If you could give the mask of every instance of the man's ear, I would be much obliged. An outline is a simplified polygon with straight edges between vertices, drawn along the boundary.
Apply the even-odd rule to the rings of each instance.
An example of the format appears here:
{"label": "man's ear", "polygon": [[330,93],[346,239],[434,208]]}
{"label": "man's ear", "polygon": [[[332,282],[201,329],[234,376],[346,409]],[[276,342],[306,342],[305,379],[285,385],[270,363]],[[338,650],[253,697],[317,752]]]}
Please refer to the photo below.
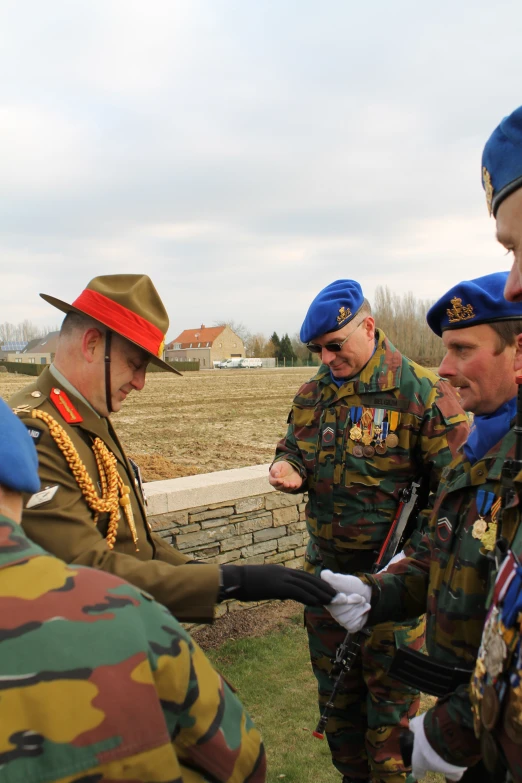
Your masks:
{"label": "man's ear", "polygon": [[374,339],[375,335],[375,319],[371,316],[366,316],[366,322],[364,328],[369,339]]}
{"label": "man's ear", "polygon": [[514,364],[515,376],[522,376],[522,334],[518,334],[516,338]]}
{"label": "man's ear", "polygon": [[89,363],[93,363],[95,360],[97,351],[101,345],[103,351],[103,334],[99,329],[92,327],[83,332],[81,347],[83,358]]}

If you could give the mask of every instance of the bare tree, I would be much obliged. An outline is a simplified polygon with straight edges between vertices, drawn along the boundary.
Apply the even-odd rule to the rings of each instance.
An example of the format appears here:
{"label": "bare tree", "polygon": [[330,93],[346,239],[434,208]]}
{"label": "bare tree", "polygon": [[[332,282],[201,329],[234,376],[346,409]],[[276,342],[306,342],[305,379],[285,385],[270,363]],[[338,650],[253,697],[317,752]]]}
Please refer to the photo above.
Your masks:
{"label": "bare tree", "polygon": [[36,338],[42,337],[52,331],[57,331],[59,326],[50,327],[46,326],[42,327],[37,326],[27,319],[22,322],[17,324],[6,322],[0,323],[0,344],[4,344],[10,342],[28,342]]}
{"label": "bare tree", "polygon": [[390,291],[388,287],[377,286],[373,309],[377,326],[382,329],[392,342],[403,354],[425,366],[438,366],[444,354],[443,341],[433,333],[426,323],[426,313],[433,302],[429,300],[416,299],[411,292],[405,292],[400,295]]}

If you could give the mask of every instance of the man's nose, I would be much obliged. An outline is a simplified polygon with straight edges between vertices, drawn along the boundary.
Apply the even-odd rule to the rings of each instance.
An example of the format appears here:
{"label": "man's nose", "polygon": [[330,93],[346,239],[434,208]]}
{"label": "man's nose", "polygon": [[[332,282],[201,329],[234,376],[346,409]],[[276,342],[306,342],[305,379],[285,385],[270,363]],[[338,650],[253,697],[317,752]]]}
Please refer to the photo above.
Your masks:
{"label": "man's nose", "polygon": [[504,297],[509,301],[515,302],[522,301],[522,272],[521,268],[522,262],[522,256],[514,260],[504,291]]}
{"label": "man's nose", "polygon": [[337,354],[334,352],[329,350],[325,347],[323,347],[321,353],[321,359],[322,363],[329,365],[335,358]]}
{"label": "man's nose", "polygon": [[456,371],[455,367],[454,362],[451,358],[448,353],[443,357],[440,365],[438,369],[438,373],[444,378],[450,378],[456,376]]}
{"label": "man's nose", "polygon": [[134,389],[140,391],[144,388],[146,377],[146,366],[135,371],[131,382]]}

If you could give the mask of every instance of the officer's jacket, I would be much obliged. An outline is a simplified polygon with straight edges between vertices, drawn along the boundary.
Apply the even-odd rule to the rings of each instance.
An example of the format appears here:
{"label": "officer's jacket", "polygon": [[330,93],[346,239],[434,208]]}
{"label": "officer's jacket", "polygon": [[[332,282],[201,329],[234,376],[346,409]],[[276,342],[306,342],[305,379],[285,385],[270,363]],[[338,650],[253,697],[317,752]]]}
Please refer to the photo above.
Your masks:
{"label": "officer's jacket", "polygon": [[[325,566],[335,571],[349,570],[354,550],[368,550],[367,568],[385,538],[396,511],[401,491],[422,474],[428,474],[432,489],[436,488],[442,469],[449,463],[468,433],[467,419],[452,388],[431,371],[402,356],[381,331],[377,329],[377,346],[373,356],[357,377],[350,379],[339,388],[333,383],[328,367],[321,366],[316,376],[300,388],[293,402],[286,437],[277,445],[276,460],[288,460],[304,478],[303,489],[310,493],[305,515],[311,540],[307,552],[307,561],[317,568]],[[395,430],[399,444],[384,453],[361,459],[353,455],[355,442],[350,438],[354,409],[360,407],[384,411],[383,416],[398,415],[399,422]]]}
{"label": "officer's jacket", "polygon": [[[68,422],[50,399],[52,389],[60,389],[48,368],[30,385],[12,397],[9,403],[28,428],[38,451],[39,471],[43,491],[32,497],[24,511],[22,523],[28,536],[45,549],[69,563],[90,566],[118,575],[150,593],[180,619],[190,621],[208,621],[212,619],[219,586],[219,571],[216,565],[185,566],[189,559],[150,531],[141,492],[136,484],[134,473],[109,419],[99,417],[79,398],[69,395],[77,421]],[[129,489],[138,540],[136,546],[122,512],[120,517],[114,549],[107,546],[108,514],[101,514],[97,524],[62,452],[51,435],[47,423],[31,416],[33,408],[50,413],[66,432],[99,493],[99,473],[92,447],[95,438],[100,438],[116,458],[118,472]]]}
{"label": "officer's jacket", "polygon": [[260,736],[245,710],[199,648],[168,611],[148,595],[112,575],[77,566],[68,566],[30,541],[16,523],[0,515],[0,778],[11,783],[68,783],[73,780],[197,783],[209,780],[261,783],[265,780],[265,756]]}
{"label": "officer's jacket", "polygon": [[[398,620],[416,616],[427,607],[426,647],[429,655],[447,665],[471,667],[475,663],[486,613],[486,600],[494,574],[490,558],[475,525],[482,516],[490,527],[493,509],[484,515],[478,505],[477,493],[482,490],[497,500],[500,496],[500,483],[502,467],[506,458],[514,456],[514,435],[512,430],[481,459],[471,465],[464,454],[459,455],[444,472],[426,533],[413,555],[389,567],[387,573],[367,578],[374,586],[369,625],[393,618]],[[438,753],[454,764],[467,766],[479,757],[480,751],[473,730],[468,686],[460,686],[453,694],[440,700],[426,715],[425,729],[431,743]],[[504,512],[502,530],[508,541],[512,541],[518,526],[518,512],[512,507]]]}

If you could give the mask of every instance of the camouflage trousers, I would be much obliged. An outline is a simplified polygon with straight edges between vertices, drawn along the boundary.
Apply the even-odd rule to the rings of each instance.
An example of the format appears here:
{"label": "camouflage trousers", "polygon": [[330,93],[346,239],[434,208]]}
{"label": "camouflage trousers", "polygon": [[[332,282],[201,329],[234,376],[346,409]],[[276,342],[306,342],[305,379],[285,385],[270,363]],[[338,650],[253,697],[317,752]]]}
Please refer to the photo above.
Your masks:
{"label": "camouflage trousers", "polygon": [[[408,727],[409,721],[417,713],[420,701],[419,692],[391,678],[387,673],[397,646],[404,643],[418,651],[424,644],[425,623],[423,618],[404,625],[384,624],[376,627],[361,647],[361,651],[338,694],[326,728],[326,733],[334,765],[340,773],[351,779],[365,781],[369,779],[376,783],[405,783],[411,770],[403,765],[399,743],[401,731]],[[305,612],[305,624],[307,629],[312,667],[318,683],[320,711],[329,698],[333,683],[329,676],[331,661],[339,644],[345,639],[346,631],[336,623],[326,609],[306,607]]]}

